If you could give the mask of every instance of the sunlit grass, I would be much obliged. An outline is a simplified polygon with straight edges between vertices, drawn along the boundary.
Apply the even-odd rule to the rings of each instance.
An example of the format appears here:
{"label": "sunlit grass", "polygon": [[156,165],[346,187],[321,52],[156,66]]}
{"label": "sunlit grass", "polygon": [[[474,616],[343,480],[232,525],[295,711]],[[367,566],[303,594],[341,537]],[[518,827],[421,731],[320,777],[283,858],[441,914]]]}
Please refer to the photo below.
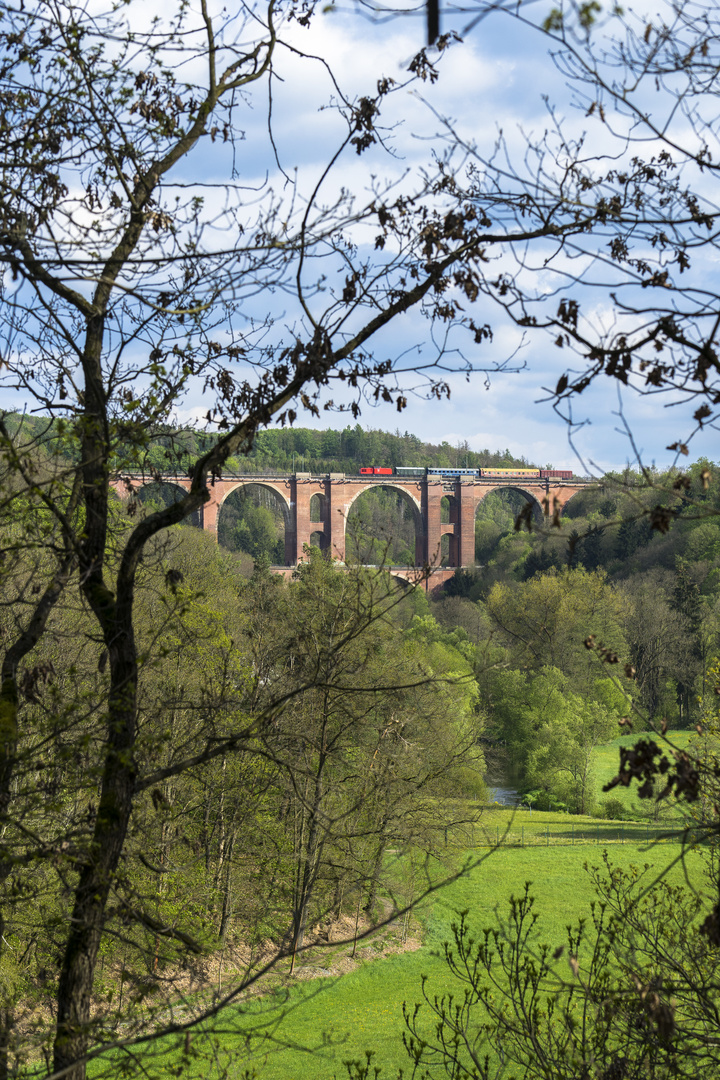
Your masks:
{"label": "sunlit grass", "polygon": [[[450,828],[433,869],[438,877],[465,860],[478,865],[434,895],[417,912],[424,940],[420,950],[379,958],[372,941],[359,945],[360,967],[341,976],[293,982],[287,995],[279,988],[260,998],[226,1010],[213,1035],[193,1033],[189,1057],[160,1047],[143,1061],[147,1077],[179,1075],[206,1080],[242,1080],[249,1069],[269,1080],[341,1080],[347,1076],[343,1061],[363,1058],[365,1050],[374,1050],[373,1062],[382,1067],[381,1080],[392,1080],[409,1065],[402,1043],[402,1006],[420,1001],[421,977],[427,974],[433,994],[453,991],[441,954],[442,942],[448,939],[458,911],[467,910],[474,928],[483,929],[501,918],[511,894],[519,895],[530,880],[545,940],[554,948],[565,941],[567,924],[588,912],[594,893],[585,865],[601,865],[604,850],[618,866],[652,864],[658,874],[682,854],[679,812],[674,812],[658,823],[648,821],[651,804],[638,801],[636,791],[616,787],[611,794],[622,801],[628,820],[612,822],[577,815],[458,803],[448,807],[450,820],[480,814],[475,824]],[[638,736],[629,734],[598,750],[595,777],[600,803],[602,786],[618,772],[618,746],[631,744]],[[699,857],[691,853],[668,872],[679,883],[687,875],[700,888],[703,882]],[[407,893],[406,866],[400,858],[395,867],[399,896]],[[691,733],[673,733],[676,746],[684,747]],[[90,1075],[108,1074],[107,1061],[102,1069],[90,1068]],[[342,946],[337,954],[348,956],[352,946]]]}
{"label": "sunlit grass", "polygon": [[[639,738],[657,738],[651,733],[636,733],[622,736],[609,743],[597,748],[595,760],[595,777],[597,798],[600,808],[607,799],[619,800],[625,809],[625,816],[644,819],[656,817],[660,821],[673,818],[678,819],[682,817],[682,810],[671,801],[656,807],[652,800],[640,800],[637,795],[637,782],[628,788],[618,785],[606,794],[602,790],[603,786],[611,781],[618,771],[620,747],[633,745]],[[688,730],[667,732],[668,738],[675,747],[685,750],[693,733]]]}
{"label": "sunlit grass", "polygon": [[[251,1066],[266,1080],[331,1080],[347,1076],[342,1061],[362,1058],[366,1049],[374,1050],[384,1078],[395,1078],[399,1068],[409,1066],[402,1045],[402,1004],[419,1002],[421,975],[427,975],[433,992],[442,993],[452,989],[441,955],[442,942],[450,937],[452,923],[461,909],[469,911],[472,924],[478,929],[495,924],[501,918],[511,893],[518,895],[530,880],[541,918],[543,937],[553,948],[565,941],[567,924],[588,912],[594,892],[584,864],[601,865],[603,846],[575,845],[470,850],[464,854],[470,859],[486,858],[469,872],[434,895],[419,913],[424,929],[423,947],[418,951],[376,959],[340,977],[295,984],[285,1005],[277,996],[247,1004],[243,1011],[229,1009],[214,1041],[195,1036],[192,1047],[201,1055],[194,1064],[191,1060],[182,1076],[240,1079]],[[667,843],[648,849],[641,843],[624,843],[608,849],[613,861],[620,866],[651,863],[659,872],[681,853],[680,845]],[[263,1046],[257,1039],[250,1057],[242,1035],[264,1019],[269,1022],[269,1037]],[[691,879],[702,884],[698,855],[689,855],[685,861]],[[181,1059],[174,1053],[166,1061],[153,1075],[169,1075]],[[676,881],[683,879],[684,868],[678,864],[669,873]],[[206,1053],[214,1060],[199,1066]],[[368,945],[359,952],[363,956],[373,951]],[[550,820],[565,815],[541,815]],[[348,945],[339,952],[349,953]]]}

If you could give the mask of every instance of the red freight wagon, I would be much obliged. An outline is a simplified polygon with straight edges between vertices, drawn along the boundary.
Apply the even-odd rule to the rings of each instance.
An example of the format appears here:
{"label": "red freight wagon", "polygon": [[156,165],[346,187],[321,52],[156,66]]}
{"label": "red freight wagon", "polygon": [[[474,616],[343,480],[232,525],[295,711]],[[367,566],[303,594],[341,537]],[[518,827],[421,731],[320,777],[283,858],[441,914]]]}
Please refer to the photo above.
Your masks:
{"label": "red freight wagon", "polygon": [[358,472],[362,475],[392,475],[392,468],[361,467]]}

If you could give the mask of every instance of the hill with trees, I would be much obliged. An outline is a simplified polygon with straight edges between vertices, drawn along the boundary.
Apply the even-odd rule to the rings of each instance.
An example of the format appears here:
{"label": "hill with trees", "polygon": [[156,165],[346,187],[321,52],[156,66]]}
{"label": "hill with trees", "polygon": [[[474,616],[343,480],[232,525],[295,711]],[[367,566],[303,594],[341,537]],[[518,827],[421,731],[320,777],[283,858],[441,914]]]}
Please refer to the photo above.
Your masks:
{"label": "hill with trees", "polygon": [[[300,471],[317,473],[340,472],[355,474],[361,466],[381,466],[482,467],[527,467],[533,464],[525,458],[517,458],[507,450],[471,450],[466,440],[452,447],[447,441],[437,445],[422,440],[407,431],[392,433],[355,424],[341,429],[315,429],[295,425],[258,432],[251,449],[241,456],[229,455],[223,467],[223,475],[262,473],[267,474],[285,474]],[[217,443],[219,435],[200,430],[167,426],[145,431],[146,446],[143,454],[134,446],[135,467],[150,474],[156,472],[186,475],[201,456]],[[9,435],[42,446],[47,454],[71,455],[77,451],[63,436],[63,423],[47,418],[9,413],[5,420]],[[125,467],[121,442],[116,451],[118,469]]]}

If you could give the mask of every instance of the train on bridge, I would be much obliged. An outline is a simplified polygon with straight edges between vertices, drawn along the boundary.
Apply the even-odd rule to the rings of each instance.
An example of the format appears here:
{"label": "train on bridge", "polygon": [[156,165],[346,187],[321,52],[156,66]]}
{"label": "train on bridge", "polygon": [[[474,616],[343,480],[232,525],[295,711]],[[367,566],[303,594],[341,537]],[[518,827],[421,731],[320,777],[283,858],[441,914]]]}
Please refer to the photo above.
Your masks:
{"label": "train on bridge", "polygon": [[526,480],[545,479],[573,480],[572,470],[562,470],[530,468],[482,468],[474,469],[454,467],[441,468],[427,467],[374,467],[364,466],[359,469],[359,475],[377,476],[392,475],[400,477],[413,477],[436,476],[444,478],[513,479]]}

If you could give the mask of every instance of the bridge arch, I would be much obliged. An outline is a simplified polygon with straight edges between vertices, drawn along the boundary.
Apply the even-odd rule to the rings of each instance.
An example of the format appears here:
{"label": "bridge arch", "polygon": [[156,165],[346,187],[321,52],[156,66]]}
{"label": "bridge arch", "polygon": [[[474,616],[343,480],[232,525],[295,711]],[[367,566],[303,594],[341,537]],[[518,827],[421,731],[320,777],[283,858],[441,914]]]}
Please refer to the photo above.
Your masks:
{"label": "bridge arch", "polygon": [[369,484],[360,491],[356,492],[350,499],[346,505],[345,510],[345,517],[347,517],[351,508],[357,499],[365,495],[370,491],[377,490],[393,490],[398,492],[407,498],[413,505],[420,517],[422,513],[421,503],[419,499],[401,483],[394,483],[389,476],[387,481],[384,480],[380,483],[375,483]]}
{"label": "bridge arch", "polygon": [[273,564],[283,564],[287,562],[288,539],[292,531],[292,513],[290,504],[284,491],[274,484],[263,479],[245,478],[240,482],[227,486],[217,501],[217,534],[219,543],[231,550],[243,551],[255,558],[261,555],[268,557]]}
{"label": "bridge arch", "polygon": [[278,485],[264,478],[257,478],[247,477],[232,483],[225,481],[225,490],[217,501],[221,509],[229,497],[241,490],[250,487],[264,488],[272,492],[277,498],[279,504],[281,505],[286,522],[290,521],[291,512],[290,503],[284,490]]}
{"label": "bridge arch", "polygon": [[[538,524],[542,522],[544,514],[543,506],[536,491],[530,490],[517,483],[502,483],[504,484],[494,486],[479,500],[475,509],[475,517],[486,499],[496,494],[500,494],[507,492],[521,496],[526,502],[530,504],[534,522]],[[523,508],[521,506],[514,510],[515,516]]]}
{"label": "bridge arch", "polygon": [[[377,565],[381,560],[390,565],[422,565],[424,560],[424,546],[425,534],[423,513],[419,499],[402,484],[393,483],[389,478],[388,482],[370,484],[350,497],[344,508],[342,519],[346,557],[355,558],[368,565]],[[396,505],[401,518],[408,514],[412,524],[413,538],[408,535],[396,537],[391,534],[362,537],[353,535],[353,520],[357,515],[359,501],[376,492],[391,493],[396,497]]]}
{"label": "bridge arch", "polygon": [[[440,566],[459,565],[457,545],[457,537],[453,533],[442,530],[440,537],[440,543],[437,555],[437,560]],[[456,525],[460,521],[461,509],[461,503],[456,493],[444,492],[440,502],[440,526],[449,524]]]}
{"label": "bridge arch", "polygon": [[495,559],[500,544],[506,537],[514,537],[520,542],[520,535],[513,530],[518,515],[528,508],[531,514],[530,523],[537,526],[542,522],[543,514],[542,499],[544,494],[542,486],[532,489],[517,483],[505,482],[491,487],[476,489],[478,497],[474,508],[472,558],[474,565],[483,566]]}
{"label": "bridge arch", "polygon": [[[149,477],[147,481],[133,486],[132,495],[141,504],[158,504],[163,507],[167,507],[181,500],[188,492],[189,482],[187,487],[170,479],[155,480]],[[182,523],[196,527],[201,527],[202,523],[200,510],[195,510],[184,519]]]}
{"label": "bridge arch", "polygon": [[311,496],[309,508],[309,519],[311,523],[321,523],[326,520],[327,512],[327,499],[324,494],[316,492]]}

